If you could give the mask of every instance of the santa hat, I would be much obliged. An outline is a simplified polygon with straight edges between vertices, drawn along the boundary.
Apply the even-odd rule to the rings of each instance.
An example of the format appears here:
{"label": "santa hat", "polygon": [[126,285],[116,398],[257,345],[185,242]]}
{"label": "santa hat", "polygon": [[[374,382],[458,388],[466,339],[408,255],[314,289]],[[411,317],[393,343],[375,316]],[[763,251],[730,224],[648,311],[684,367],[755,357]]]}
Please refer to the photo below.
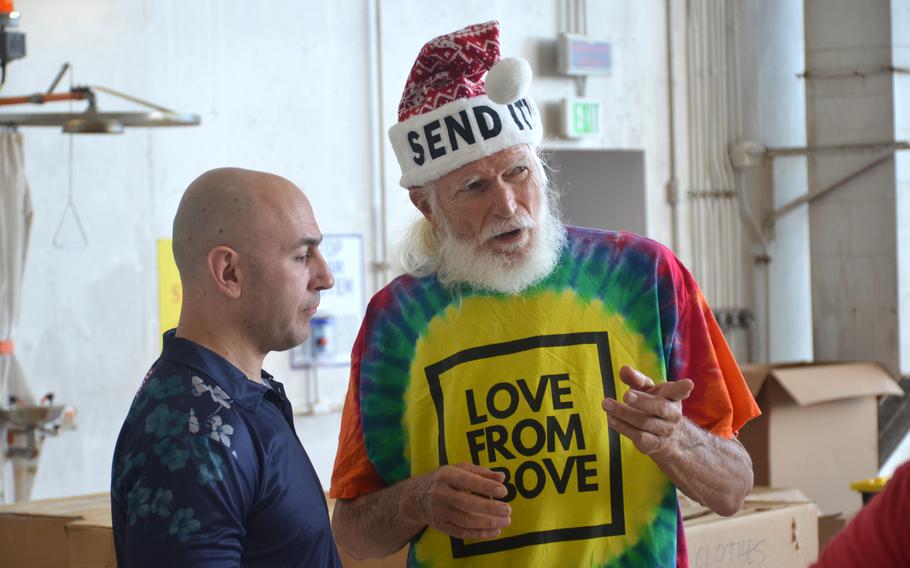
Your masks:
{"label": "santa hat", "polygon": [[389,137],[402,171],[400,183],[403,187],[418,186],[437,179],[466,164],[519,144],[540,145],[543,131],[539,110],[526,92],[531,80],[531,69],[526,60],[518,58],[500,59],[498,21],[490,21],[435,38],[422,48],[409,75],[399,107],[397,124],[390,129]]}

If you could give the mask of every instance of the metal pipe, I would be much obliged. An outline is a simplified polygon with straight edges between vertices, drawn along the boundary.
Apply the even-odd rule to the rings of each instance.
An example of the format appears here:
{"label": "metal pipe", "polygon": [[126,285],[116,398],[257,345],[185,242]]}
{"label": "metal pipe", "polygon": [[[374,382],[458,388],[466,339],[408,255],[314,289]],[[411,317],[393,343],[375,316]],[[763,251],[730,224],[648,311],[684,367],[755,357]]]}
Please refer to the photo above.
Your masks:
{"label": "metal pipe", "polygon": [[70,64],[66,61],[61,67],[48,89],[47,88],[46,94],[51,94],[56,88],[66,72],[70,69]]}
{"label": "metal pipe", "polygon": [[893,152],[889,152],[842,178],[829,186],[807,193],[802,196],[791,201],[772,212],[766,220],[765,225],[769,227],[773,225],[777,219],[802,205],[815,200],[838,188],[869,171],[885,161],[893,158]]}
{"label": "metal pipe", "polygon": [[667,47],[666,51],[667,63],[668,120],[669,140],[668,149],[670,166],[669,179],[667,183],[667,196],[671,211],[671,220],[672,248],[678,255],[681,242],[679,185],[677,174],[676,142],[675,137],[676,129],[674,75],[673,67],[674,63],[674,55],[672,35],[672,0],[666,0],[665,5],[666,14],[665,25]]}
{"label": "metal pipe", "polygon": [[43,104],[49,102],[54,102],[84,100],[90,98],[90,94],[88,90],[81,89],[71,92],[51,94],[43,93],[38,93],[31,95],[7,97],[0,97],[0,106],[7,106],[23,104]]}
{"label": "metal pipe", "polygon": [[128,94],[109,88],[97,85],[93,85],[92,88],[98,91],[106,93],[111,95],[158,111],[167,114],[177,114],[176,112],[170,109]]}
{"label": "metal pipe", "polygon": [[388,267],[388,246],[385,209],[386,200],[385,189],[385,140],[382,122],[384,103],[382,84],[381,17],[381,0],[366,0],[367,6],[369,57],[369,78],[370,100],[377,104],[370,111],[370,131],[373,142],[371,146],[372,227],[374,232],[372,265],[374,291],[381,289],[386,284]]}
{"label": "metal pipe", "polygon": [[703,188],[701,169],[701,93],[699,75],[701,68],[701,52],[699,22],[699,0],[690,0],[686,14],[687,23],[686,27],[689,52],[686,62],[689,75],[689,148],[690,208],[689,212],[690,220],[689,232],[692,240],[692,269],[699,278],[704,276],[701,232],[702,228],[701,209],[701,201],[695,193]]}
{"label": "metal pipe", "polygon": [[886,66],[875,66],[863,68],[849,69],[806,70],[801,73],[797,74],[797,78],[803,78],[811,80],[820,79],[833,79],[858,77],[862,78],[870,75],[883,74],[905,74],[910,73],[910,69],[888,65]]}
{"label": "metal pipe", "polygon": [[910,149],[910,142],[904,141],[880,141],[876,142],[846,144],[824,145],[797,147],[788,147],[766,148],[764,154],[769,157],[788,156],[801,156],[821,153],[850,152],[870,150],[899,150]]}
{"label": "metal pipe", "polygon": [[[709,33],[707,37],[710,61],[709,86],[712,103],[710,107],[717,110],[711,115],[709,134],[709,154],[712,176],[711,189],[723,189],[723,173],[720,158],[723,152],[722,135],[720,131],[722,118],[727,111],[721,80],[722,63],[720,55],[721,51],[721,43],[719,39],[723,30],[718,24],[718,15],[722,7],[721,3],[706,2],[706,15]],[[710,260],[714,292],[712,302],[721,307],[727,307],[726,291],[723,285],[722,265],[723,257],[723,241],[726,236],[721,234],[722,225],[722,198],[719,194],[711,200],[711,219],[708,242],[712,245],[712,254]]]}

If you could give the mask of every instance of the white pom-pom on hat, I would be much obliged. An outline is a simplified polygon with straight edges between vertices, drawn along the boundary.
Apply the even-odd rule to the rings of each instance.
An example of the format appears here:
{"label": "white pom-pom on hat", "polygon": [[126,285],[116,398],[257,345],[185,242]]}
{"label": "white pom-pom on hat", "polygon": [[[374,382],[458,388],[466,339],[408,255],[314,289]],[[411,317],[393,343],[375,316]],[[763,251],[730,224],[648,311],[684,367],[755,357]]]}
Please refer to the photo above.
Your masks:
{"label": "white pom-pom on hat", "polygon": [[499,104],[510,104],[523,96],[529,87],[532,77],[532,71],[530,65],[525,59],[516,57],[503,58],[494,64],[487,73],[485,80],[485,88],[487,96],[493,101]]}

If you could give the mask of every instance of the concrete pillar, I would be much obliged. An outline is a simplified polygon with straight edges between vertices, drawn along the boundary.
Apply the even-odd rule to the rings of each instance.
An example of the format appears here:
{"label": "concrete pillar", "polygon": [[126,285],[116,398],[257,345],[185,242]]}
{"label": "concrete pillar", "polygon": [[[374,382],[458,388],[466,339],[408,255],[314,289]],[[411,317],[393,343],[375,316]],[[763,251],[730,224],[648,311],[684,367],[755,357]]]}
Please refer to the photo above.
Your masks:
{"label": "concrete pillar", "polygon": [[[889,158],[841,187],[812,202],[809,207],[811,272],[815,355],[817,360],[876,360],[896,375],[900,369],[900,328],[898,286],[897,179],[895,161]],[[869,143],[895,140],[895,94],[892,61],[891,0],[805,0],[806,107],[807,139],[809,146]],[[809,191],[821,190],[881,157],[881,151],[868,151],[815,154],[808,159]]]}
{"label": "concrete pillar", "polygon": [[[741,0],[734,12],[739,59],[737,66],[740,86],[741,110],[739,140],[754,141],[768,147],[800,147],[806,145],[805,82],[797,76],[805,67],[803,6],[791,0]],[[809,254],[808,208],[804,205],[778,220],[772,231],[767,231],[769,264],[755,263],[755,257],[765,253],[753,231],[748,234],[744,273],[754,275],[752,308],[756,316],[753,337],[752,360],[758,361],[788,362],[812,359],[812,323]],[[799,156],[766,161],[763,166],[740,170],[737,180],[758,221],[765,219],[770,210],[806,193],[806,158]]]}
{"label": "concrete pillar", "polygon": [[[902,376],[910,374],[910,151],[902,151],[897,153],[895,161],[895,171],[897,186],[898,276],[900,336],[900,367]],[[905,70],[893,74],[894,126],[897,140],[910,141],[910,73],[905,72],[910,68],[910,2],[902,1],[891,1],[891,18],[892,64],[895,68]]]}

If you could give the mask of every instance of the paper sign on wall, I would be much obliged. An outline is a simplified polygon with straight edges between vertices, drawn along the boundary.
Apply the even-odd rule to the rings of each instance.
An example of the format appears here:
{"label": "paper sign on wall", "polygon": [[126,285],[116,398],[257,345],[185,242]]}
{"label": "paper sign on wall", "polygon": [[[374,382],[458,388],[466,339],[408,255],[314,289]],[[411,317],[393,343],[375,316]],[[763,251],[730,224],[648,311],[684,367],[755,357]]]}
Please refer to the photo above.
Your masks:
{"label": "paper sign on wall", "polygon": [[159,310],[159,326],[161,335],[168,330],[176,327],[179,319],[182,296],[182,287],[178,270],[173,256],[171,239],[157,239],[157,246],[158,288]]}

